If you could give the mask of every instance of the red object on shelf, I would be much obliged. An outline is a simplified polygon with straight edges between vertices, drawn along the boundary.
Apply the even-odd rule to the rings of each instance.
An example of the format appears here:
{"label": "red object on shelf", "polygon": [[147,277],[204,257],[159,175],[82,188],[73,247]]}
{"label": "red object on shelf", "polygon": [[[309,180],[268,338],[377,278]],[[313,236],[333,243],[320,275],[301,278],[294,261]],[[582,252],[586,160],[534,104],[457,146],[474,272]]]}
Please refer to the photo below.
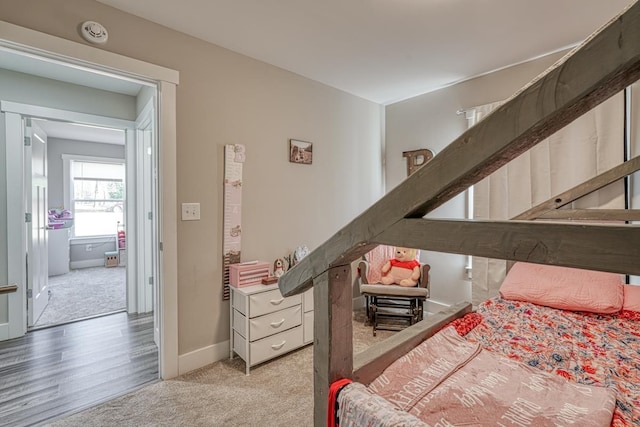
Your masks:
{"label": "red object on shelf", "polygon": [[118,223],[117,229],[118,229],[117,233],[118,249],[122,249],[126,248],[126,237],[123,224]]}

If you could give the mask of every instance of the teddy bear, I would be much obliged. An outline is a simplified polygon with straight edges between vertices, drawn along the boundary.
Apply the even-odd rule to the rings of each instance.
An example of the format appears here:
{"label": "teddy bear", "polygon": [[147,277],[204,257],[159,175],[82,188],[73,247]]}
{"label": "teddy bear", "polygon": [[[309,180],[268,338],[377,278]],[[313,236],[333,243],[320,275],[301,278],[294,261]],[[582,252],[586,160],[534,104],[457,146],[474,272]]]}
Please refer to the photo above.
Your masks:
{"label": "teddy bear", "polygon": [[382,275],[381,282],[386,285],[397,284],[401,286],[408,287],[416,286],[420,277],[420,264],[415,258],[417,253],[415,249],[400,247],[396,247],[395,252],[395,257],[386,262],[382,268]]}

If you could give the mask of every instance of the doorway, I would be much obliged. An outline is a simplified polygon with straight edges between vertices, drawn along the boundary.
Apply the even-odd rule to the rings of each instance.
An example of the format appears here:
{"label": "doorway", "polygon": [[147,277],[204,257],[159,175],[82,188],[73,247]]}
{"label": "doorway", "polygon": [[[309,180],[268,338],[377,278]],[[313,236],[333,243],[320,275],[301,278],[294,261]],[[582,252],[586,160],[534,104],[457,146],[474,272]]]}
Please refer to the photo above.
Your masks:
{"label": "doorway", "polygon": [[[24,185],[13,186],[7,190],[7,206],[19,206],[24,199],[25,222],[9,222],[9,229],[23,228],[26,232],[15,234],[14,239],[25,240],[27,296],[26,302],[28,327],[36,326],[52,295],[47,276],[48,269],[56,269],[66,273],[67,259],[63,259],[62,265],[48,265],[47,253],[49,244],[48,234],[63,231],[62,248],[53,248],[69,257],[68,269],[72,271],[90,267],[103,267],[126,271],[126,307],[128,314],[153,312],[154,302],[147,296],[157,294],[153,289],[157,275],[157,247],[154,242],[157,227],[156,196],[155,134],[148,118],[154,115],[153,100],[149,100],[143,114],[137,121],[131,121],[0,100],[0,109],[5,115],[5,125],[8,135],[32,135],[33,140],[20,138],[7,137],[7,171],[14,165],[25,165],[23,176]],[[115,148],[116,157],[96,156],[95,145],[89,147],[87,143],[61,141],[60,149],[51,156],[51,169],[46,161],[48,142],[55,142],[44,131],[46,122],[64,121],[68,123],[79,123],[86,127],[117,129],[124,135],[124,145]],[[55,203],[64,207],[51,209],[47,195],[51,195]],[[18,246],[15,241],[9,240],[9,246]],[[147,136],[136,140],[137,134]],[[89,299],[95,295],[84,295]]]}
{"label": "doorway", "polygon": [[[14,102],[0,101],[0,109],[4,115],[7,153],[4,161],[7,171],[17,177],[7,189],[7,207],[13,207],[26,215],[21,219],[15,216],[7,222],[9,230],[13,230],[8,243],[11,254],[19,253],[18,245],[27,249],[21,265],[11,265],[12,271],[25,271],[28,289],[25,310],[36,305],[34,301],[40,297],[45,304],[41,314],[33,307],[24,318],[23,326],[33,325],[47,310],[47,296],[56,291],[41,273],[48,269],[47,247],[50,243],[48,235],[58,223],[57,231],[79,227],[74,237],[81,241],[80,247],[90,246],[97,253],[101,240],[114,245],[108,249],[123,249],[127,275],[135,278],[137,270],[144,269],[145,264],[136,251],[127,252],[129,246],[155,249],[153,243],[143,245],[135,223],[126,228],[126,239],[119,240],[118,219],[135,219],[141,214],[135,210],[136,201],[146,192],[156,194],[157,186],[152,179],[145,188],[135,178],[138,169],[155,171],[155,134],[150,136],[151,156],[128,155],[142,150],[135,138],[138,122]],[[43,346],[52,354],[65,353],[63,359],[53,358],[56,370],[73,373],[74,378],[84,374],[82,384],[93,384],[89,404],[94,404],[129,391],[159,377],[159,343],[153,339],[155,332],[154,315],[136,312],[137,302],[132,299],[125,312],[42,329],[30,330],[26,336],[0,344],[0,354],[5,354],[15,344],[29,348],[20,354],[18,363],[28,367],[28,374],[15,375],[15,388],[7,396],[15,396],[26,390],[24,401],[17,408],[8,401],[0,402],[1,417],[30,417],[56,416],[65,411],[81,409],[81,395],[87,395],[87,389],[62,386],[67,384],[66,376],[48,378],[53,391],[44,397],[31,393],[40,386],[29,380],[42,372],[33,365],[43,358]],[[48,195],[52,194],[53,168],[43,159],[54,140],[43,130],[48,122],[62,121],[120,129],[125,136],[122,161],[68,151],[69,144],[64,144],[66,152],[55,155],[62,163],[62,179],[58,179],[64,204],[70,210],[60,209],[60,218],[45,218],[51,211]],[[137,288],[125,294],[137,295],[140,282],[127,279],[128,288]],[[72,268],[71,239],[65,239]],[[152,205],[148,220],[157,217],[157,207]],[[70,338],[73,344],[59,340],[50,340],[60,336]],[[107,269],[107,255],[111,252],[104,252],[103,268]],[[108,229],[102,227],[115,220],[116,225]],[[42,412],[41,407],[56,407],[48,412]],[[70,402],[65,406],[57,406],[59,401]],[[137,357],[144,348],[144,360]],[[157,266],[153,265],[150,270],[156,275]],[[152,221],[150,228],[157,229],[157,223]],[[85,184],[93,191],[83,192]],[[8,371],[17,363],[12,359]],[[121,212],[115,208],[123,203]]]}
{"label": "doorway", "polygon": [[125,130],[105,127],[90,126],[80,123],[38,119],[29,120],[25,133],[32,133],[32,149],[41,146],[46,147],[47,163],[47,224],[46,229],[48,260],[48,281],[44,299],[45,306],[33,320],[28,316],[28,329],[32,330],[127,310],[126,251],[126,211]]}
{"label": "doorway", "polygon": [[[153,296],[157,308],[154,312],[154,332],[158,337],[159,347],[160,377],[166,379],[178,376],[177,276],[176,191],[175,155],[176,151],[176,88],[179,78],[177,71],[80,44],[0,21],[0,59],[6,54],[11,56],[0,64],[0,72],[6,70],[15,71],[15,67],[35,61],[40,65],[33,74],[64,82],[83,82],[86,86],[113,93],[115,88],[124,90],[143,85],[142,94],[155,87],[157,96],[155,100],[157,120],[157,184],[160,189],[155,204],[158,208],[155,250],[159,274],[156,278],[158,292]],[[26,273],[23,268],[26,245],[21,229],[10,229],[6,224],[21,224],[24,220],[24,209],[10,207],[21,206],[23,200],[11,200],[0,211],[0,233],[5,233],[8,244],[6,252],[0,254],[0,286],[9,285],[10,292],[0,296],[0,341],[26,334],[24,307],[26,303]],[[22,163],[7,165],[6,175],[0,177],[0,189],[14,190],[13,177],[23,174]],[[64,105],[70,98],[70,93],[60,89],[54,102]],[[22,138],[21,133],[15,134],[12,127],[4,127],[4,139]],[[19,122],[20,116],[5,114],[4,124]],[[91,111],[97,104],[88,101],[80,111]],[[130,225],[135,222],[135,215],[128,209],[127,220]],[[3,87],[3,97],[13,92],[13,87]],[[25,95],[34,96],[36,87],[31,86]],[[7,146],[5,154],[9,156],[15,148]],[[6,193],[0,202],[7,203]],[[127,247],[127,253],[138,249]],[[115,116],[121,116],[117,110]]]}

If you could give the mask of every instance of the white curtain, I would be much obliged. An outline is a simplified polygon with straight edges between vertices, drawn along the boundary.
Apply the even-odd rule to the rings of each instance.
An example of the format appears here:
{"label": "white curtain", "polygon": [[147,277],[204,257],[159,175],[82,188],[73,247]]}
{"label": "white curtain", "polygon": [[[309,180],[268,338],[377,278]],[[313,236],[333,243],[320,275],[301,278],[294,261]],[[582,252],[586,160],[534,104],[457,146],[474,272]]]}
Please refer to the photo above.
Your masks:
{"label": "white curtain", "polygon": [[[620,93],[584,115],[498,170],[474,186],[474,218],[504,220],[509,219],[623,162],[624,156],[624,95]],[[506,271],[506,261],[476,257],[472,259],[472,303],[476,304],[497,295]],[[575,202],[567,208],[624,208],[624,185],[620,180]],[[501,104],[494,103],[476,107],[473,123],[477,123]]]}

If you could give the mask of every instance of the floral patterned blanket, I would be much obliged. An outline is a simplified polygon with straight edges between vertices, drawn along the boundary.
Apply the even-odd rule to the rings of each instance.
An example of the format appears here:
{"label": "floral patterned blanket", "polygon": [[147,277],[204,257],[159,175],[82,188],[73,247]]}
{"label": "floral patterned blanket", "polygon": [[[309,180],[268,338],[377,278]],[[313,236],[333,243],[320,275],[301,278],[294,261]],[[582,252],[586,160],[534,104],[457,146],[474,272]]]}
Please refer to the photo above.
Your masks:
{"label": "floral patterned blanket", "polygon": [[604,386],[616,392],[616,406],[611,426],[615,427],[628,426],[640,426],[640,319],[637,313],[631,312],[609,315],[561,310],[536,305],[531,303],[511,301],[495,298],[486,301],[478,307],[477,313],[483,318],[479,325],[469,332],[466,339],[472,342],[478,342],[483,348],[534,367],[566,378],[578,384]]}
{"label": "floral patterned blanket", "polygon": [[[568,379],[567,384],[594,386],[598,389],[605,387],[614,400],[608,410],[613,412],[611,427],[640,426],[640,313],[630,312],[608,315],[552,309],[525,302],[517,302],[494,298],[480,305],[477,311],[453,322],[447,330],[451,332],[455,329],[470,345],[481,348],[483,353],[489,353],[525,366],[529,371],[545,370],[544,375]],[[350,386],[356,400],[350,400],[345,388],[339,397],[341,414],[344,418],[339,425],[377,426],[398,425],[414,426],[441,425],[419,416],[425,409],[432,411],[434,401],[424,405],[418,400],[407,403],[407,393],[415,395],[415,375],[394,364],[367,388],[355,383]],[[410,377],[404,386],[390,386],[396,377]],[[409,354],[395,363],[415,358]],[[424,386],[429,381],[419,380],[419,386]],[[591,406],[598,409],[604,405],[598,403]],[[433,338],[420,346],[429,345]],[[381,393],[387,400],[374,394]],[[410,412],[400,411],[403,406]],[[437,350],[439,346],[434,345],[430,347]],[[385,391],[393,391],[391,396]]]}
{"label": "floral patterned blanket", "polygon": [[[480,345],[463,339],[453,327],[448,327],[421,344],[388,367],[367,389],[401,411],[382,411],[387,420],[383,423],[371,419],[371,402],[359,392],[354,396],[349,385],[343,390],[339,398],[340,426],[396,426],[398,421],[388,425],[389,413],[399,412],[410,413],[425,424],[416,424],[412,420],[410,425],[436,426],[511,425],[527,426],[531,425],[552,427],[569,424],[590,427],[609,426],[615,405],[614,393],[607,388],[579,385],[560,377],[482,349]],[[358,411],[358,405],[366,409]]]}

